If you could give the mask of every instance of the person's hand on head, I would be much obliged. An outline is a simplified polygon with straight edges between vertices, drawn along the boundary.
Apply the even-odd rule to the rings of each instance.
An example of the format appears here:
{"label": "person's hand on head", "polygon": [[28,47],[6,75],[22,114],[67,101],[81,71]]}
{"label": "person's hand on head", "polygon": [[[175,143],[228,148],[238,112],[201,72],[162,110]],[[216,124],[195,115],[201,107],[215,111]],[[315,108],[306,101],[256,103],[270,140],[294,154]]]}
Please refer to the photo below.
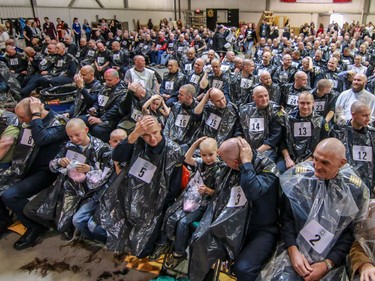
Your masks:
{"label": "person's hand on head", "polygon": [[253,157],[253,155],[251,147],[244,138],[240,137],[238,137],[238,143],[240,158],[242,163],[247,163],[252,161]]}

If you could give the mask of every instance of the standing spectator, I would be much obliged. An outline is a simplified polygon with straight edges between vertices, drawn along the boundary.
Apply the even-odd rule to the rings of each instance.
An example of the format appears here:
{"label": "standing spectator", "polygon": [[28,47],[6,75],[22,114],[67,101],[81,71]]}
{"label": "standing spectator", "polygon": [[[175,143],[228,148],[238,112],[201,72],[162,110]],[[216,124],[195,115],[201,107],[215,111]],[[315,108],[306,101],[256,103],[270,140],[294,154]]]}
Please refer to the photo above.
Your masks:
{"label": "standing spectator", "polygon": [[152,30],[154,25],[153,25],[151,17],[148,21],[147,26],[148,29]]}
{"label": "standing spectator", "polygon": [[323,23],[320,23],[319,28],[317,31],[317,32],[316,36],[320,36],[319,35],[324,33],[324,27]]}
{"label": "standing spectator", "polygon": [[270,27],[265,18],[264,18],[260,26],[260,30],[259,28],[260,33],[260,37],[263,37],[267,39],[270,37]]}
{"label": "standing spectator", "polygon": [[251,56],[252,54],[252,48],[256,39],[256,32],[253,27],[253,25],[252,23],[248,23],[248,26],[245,32],[245,36],[244,47],[246,54]]}
{"label": "standing spectator", "polygon": [[32,43],[33,33],[31,28],[32,20],[28,19],[26,22],[26,25],[23,31],[23,34],[25,41],[27,47],[31,47],[32,45]]}
{"label": "standing spectator", "polygon": [[9,36],[11,39],[15,39],[17,34],[17,31],[15,27],[14,26],[13,22],[11,20],[7,20],[5,23],[5,26],[9,35]]}
{"label": "standing spectator", "polygon": [[6,46],[5,41],[9,39],[9,35],[6,29],[5,25],[1,24],[0,25],[0,50],[3,52],[5,52],[5,48]]}
{"label": "standing spectator", "polygon": [[81,26],[79,22],[78,23],[78,19],[76,16],[73,21],[72,28],[72,32],[73,30],[76,45],[78,46],[80,41],[81,35]]}
{"label": "standing spectator", "polygon": [[42,38],[42,34],[40,28],[38,27],[36,22],[34,20],[31,25],[32,34],[33,36],[31,37],[40,39]]}
{"label": "standing spectator", "polygon": [[57,39],[61,41],[62,41],[64,37],[64,25],[63,21],[59,18],[56,19],[57,23],[56,27],[57,31],[57,36],[58,34]]}
{"label": "standing spectator", "polygon": [[91,32],[92,30],[89,23],[87,19],[84,19],[84,22],[82,27],[85,32],[86,36],[87,43],[91,38]]}
{"label": "standing spectator", "polygon": [[45,22],[43,25],[43,31],[45,35],[50,37],[53,41],[54,40],[57,38],[57,34],[55,26],[52,22],[51,23],[48,17],[46,17],[44,18]]}

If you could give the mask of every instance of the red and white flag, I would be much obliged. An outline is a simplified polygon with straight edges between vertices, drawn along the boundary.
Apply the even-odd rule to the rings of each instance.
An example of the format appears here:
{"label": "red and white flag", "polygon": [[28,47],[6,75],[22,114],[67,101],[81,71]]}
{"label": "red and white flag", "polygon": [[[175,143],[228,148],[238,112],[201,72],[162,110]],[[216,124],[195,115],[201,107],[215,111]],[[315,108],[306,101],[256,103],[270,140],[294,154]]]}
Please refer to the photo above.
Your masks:
{"label": "red and white flag", "polygon": [[322,3],[320,4],[335,3],[349,3],[353,1],[351,0],[280,0],[281,2],[292,3],[310,3],[317,4]]}

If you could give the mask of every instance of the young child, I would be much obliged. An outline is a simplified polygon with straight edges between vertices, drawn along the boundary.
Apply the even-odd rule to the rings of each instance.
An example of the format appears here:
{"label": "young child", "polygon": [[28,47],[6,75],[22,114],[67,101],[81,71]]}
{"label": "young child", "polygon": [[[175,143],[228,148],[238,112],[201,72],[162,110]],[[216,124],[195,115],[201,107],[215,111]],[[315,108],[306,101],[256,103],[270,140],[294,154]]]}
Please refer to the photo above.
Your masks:
{"label": "young child", "polygon": [[78,231],[88,237],[102,242],[106,242],[106,231],[98,225],[96,223],[93,218],[95,212],[99,204],[99,200],[106,190],[107,188],[121,171],[122,169],[117,162],[112,160],[112,151],[121,141],[127,137],[126,131],[122,129],[117,129],[111,132],[109,143],[111,148],[111,150],[102,157],[107,159],[105,162],[107,162],[105,166],[111,170],[109,171],[103,171],[103,173],[107,173],[111,175],[107,176],[108,180],[103,184],[101,189],[85,203],[78,210],[73,217],[73,224]]}
{"label": "young child", "polygon": [[[216,180],[219,176],[220,170],[224,166],[223,162],[218,161],[217,152],[218,149],[216,140],[212,138],[203,137],[194,142],[185,155],[185,163],[195,168],[195,172],[191,174],[189,182],[185,191],[175,203],[167,211],[166,233],[169,239],[174,240],[173,253],[165,264],[165,268],[175,268],[186,256],[186,249],[191,235],[190,231],[192,223],[201,219],[211,199],[215,192]],[[194,151],[199,148],[201,158],[193,158]]]}
{"label": "young child", "polygon": [[151,115],[155,117],[156,117],[159,122],[163,127],[165,126],[165,122],[170,112],[170,108],[166,105],[163,98],[159,95],[153,95],[142,107],[142,113],[145,115]]}
{"label": "young child", "polygon": [[[66,132],[70,140],[58,151],[55,158],[51,160],[49,166],[52,172],[59,173],[57,179],[51,187],[41,192],[27,204],[24,210],[25,215],[37,222],[48,226],[50,221],[54,221],[56,226],[59,231],[64,233],[69,239],[73,232],[73,228],[72,219],[74,214],[78,209],[80,204],[85,200],[89,199],[95,192],[88,182],[89,174],[99,170],[104,170],[103,156],[109,151],[109,146],[100,140],[88,134],[88,128],[82,120],[78,118],[72,118],[66,125]],[[107,178],[103,176],[100,180],[104,182]]]}

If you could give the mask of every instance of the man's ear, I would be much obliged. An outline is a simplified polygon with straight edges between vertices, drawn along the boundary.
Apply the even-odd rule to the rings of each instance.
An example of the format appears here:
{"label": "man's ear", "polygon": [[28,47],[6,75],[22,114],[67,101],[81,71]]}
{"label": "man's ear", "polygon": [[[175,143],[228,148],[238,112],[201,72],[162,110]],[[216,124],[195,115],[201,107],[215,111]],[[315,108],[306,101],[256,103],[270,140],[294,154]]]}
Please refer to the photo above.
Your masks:
{"label": "man's ear", "polygon": [[347,160],[346,159],[342,159],[340,164],[341,164],[340,168],[342,168],[347,162]]}

